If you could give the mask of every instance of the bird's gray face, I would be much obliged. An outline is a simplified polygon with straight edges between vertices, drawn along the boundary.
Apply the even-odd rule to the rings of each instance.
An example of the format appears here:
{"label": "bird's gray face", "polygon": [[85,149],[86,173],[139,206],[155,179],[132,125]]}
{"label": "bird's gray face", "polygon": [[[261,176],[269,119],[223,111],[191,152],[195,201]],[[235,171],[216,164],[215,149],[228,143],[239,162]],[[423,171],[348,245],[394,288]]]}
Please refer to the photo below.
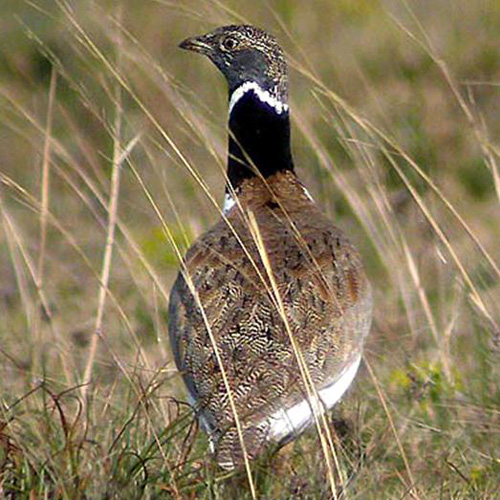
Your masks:
{"label": "bird's gray face", "polygon": [[241,25],[232,25],[223,27],[203,35],[186,39],[180,44],[181,48],[203,54],[210,58],[213,62],[225,76],[231,93],[247,82],[254,82],[264,91],[268,92],[272,97],[285,104],[287,100],[287,68],[283,53],[276,41],[271,35],[253,26]]}

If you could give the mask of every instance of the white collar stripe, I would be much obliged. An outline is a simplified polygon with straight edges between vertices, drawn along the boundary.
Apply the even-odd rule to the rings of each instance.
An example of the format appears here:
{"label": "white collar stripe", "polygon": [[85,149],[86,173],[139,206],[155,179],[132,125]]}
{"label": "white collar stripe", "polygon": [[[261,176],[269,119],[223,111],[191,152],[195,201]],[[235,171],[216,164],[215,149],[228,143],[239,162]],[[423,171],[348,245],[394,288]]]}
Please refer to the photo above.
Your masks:
{"label": "white collar stripe", "polygon": [[263,89],[254,81],[246,81],[232,93],[229,104],[229,112],[230,114],[235,105],[248,91],[253,90],[254,92],[261,102],[265,103],[274,109],[279,114],[280,114],[288,110],[288,105],[282,102],[275,97],[268,91]]}
{"label": "white collar stripe", "polygon": [[226,215],[235,204],[236,203],[234,198],[233,198],[231,194],[226,192],[225,194],[223,206],[223,213]]}

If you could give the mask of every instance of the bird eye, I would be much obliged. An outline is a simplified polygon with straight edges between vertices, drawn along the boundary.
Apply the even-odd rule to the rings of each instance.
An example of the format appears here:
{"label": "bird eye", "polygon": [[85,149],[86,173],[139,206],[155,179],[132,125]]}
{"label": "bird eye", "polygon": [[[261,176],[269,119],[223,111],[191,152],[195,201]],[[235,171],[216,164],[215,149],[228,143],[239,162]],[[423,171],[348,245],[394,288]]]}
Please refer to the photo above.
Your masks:
{"label": "bird eye", "polygon": [[222,43],[222,47],[226,50],[233,50],[238,46],[239,42],[235,37],[231,36],[228,36],[223,39]]}

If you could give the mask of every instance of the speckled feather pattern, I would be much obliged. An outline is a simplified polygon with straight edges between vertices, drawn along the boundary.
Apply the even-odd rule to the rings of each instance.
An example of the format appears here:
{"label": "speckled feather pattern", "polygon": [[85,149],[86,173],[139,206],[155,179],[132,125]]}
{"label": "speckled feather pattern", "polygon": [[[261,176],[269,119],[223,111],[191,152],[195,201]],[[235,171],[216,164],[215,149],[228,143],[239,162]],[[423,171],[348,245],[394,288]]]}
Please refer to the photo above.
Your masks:
{"label": "speckled feather pattern", "polygon": [[[245,181],[239,200],[242,210],[236,205],[229,210],[226,221],[222,220],[195,242],[185,257],[185,264],[217,343],[242,425],[246,449],[252,459],[268,444],[269,416],[279,408],[287,409],[305,398],[305,390],[288,334],[275,305],[265,269],[244,215],[251,210],[259,227],[286,312],[286,317],[303,355],[312,379],[318,390],[332,382],[345,367],[360,354],[371,323],[372,296],[359,255],[347,238],[321,213],[292,172],[282,172],[263,180],[258,177]],[[180,272],[171,293],[169,315],[169,330],[176,362],[213,442],[219,464],[227,468],[239,465],[243,458],[228,397],[201,312]]]}
{"label": "speckled feather pattern", "polygon": [[264,54],[267,60],[267,66],[266,70],[269,80],[275,82],[275,87],[270,89],[271,94],[280,101],[286,103],[288,99],[288,70],[286,60],[282,49],[275,38],[275,37],[265,31],[251,25],[240,25],[238,26],[229,26],[222,28],[228,32],[234,32],[235,28],[246,40],[248,45]]}

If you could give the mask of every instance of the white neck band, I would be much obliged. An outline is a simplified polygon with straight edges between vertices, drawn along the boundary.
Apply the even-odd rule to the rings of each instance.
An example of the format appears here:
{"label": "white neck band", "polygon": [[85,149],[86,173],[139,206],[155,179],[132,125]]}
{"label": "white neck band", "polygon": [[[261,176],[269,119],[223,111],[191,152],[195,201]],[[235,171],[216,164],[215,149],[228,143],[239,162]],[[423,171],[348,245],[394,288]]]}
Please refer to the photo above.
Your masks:
{"label": "white neck band", "polygon": [[288,105],[282,102],[275,97],[268,91],[263,89],[255,81],[247,81],[239,87],[235,89],[231,96],[229,104],[229,115],[236,104],[248,91],[253,90],[260,101],[270,106],[279,114],[280,114],[288,110]]}

